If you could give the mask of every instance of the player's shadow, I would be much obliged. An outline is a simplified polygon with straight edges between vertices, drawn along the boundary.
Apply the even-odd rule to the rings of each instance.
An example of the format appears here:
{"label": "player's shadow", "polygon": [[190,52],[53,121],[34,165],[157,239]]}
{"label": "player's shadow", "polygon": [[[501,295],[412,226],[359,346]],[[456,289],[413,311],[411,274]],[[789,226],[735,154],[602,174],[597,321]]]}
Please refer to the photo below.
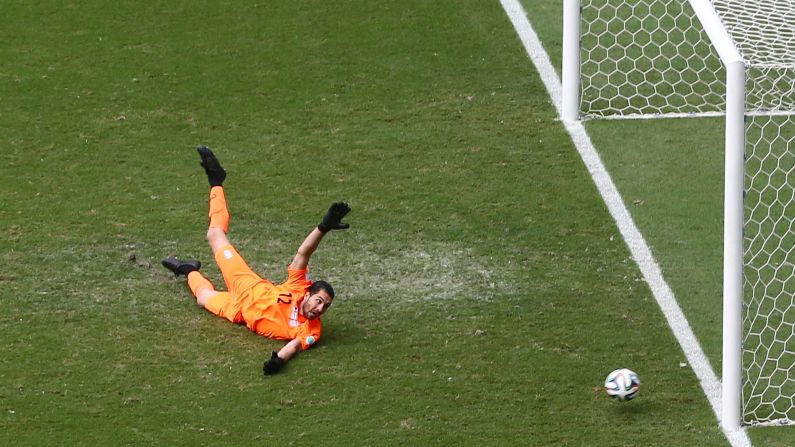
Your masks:
{"label": "player's shadow", "polygon": [[328,345],[333,346],[339,344],[356,344],[367,337],[366,331],[360,327],[351,322],[344,322],[334,321],[336,322],[323,323],[323,332],[321,342],[324,345]]}
{"label": "player's shadow", "polygon": [[628,422],[642,422],[651,415],[658,411],[656,403],[642,400],[643,396],[638,396],[635,400],[628,402],[615,402],[615,404],[609,413],[612,416]]}

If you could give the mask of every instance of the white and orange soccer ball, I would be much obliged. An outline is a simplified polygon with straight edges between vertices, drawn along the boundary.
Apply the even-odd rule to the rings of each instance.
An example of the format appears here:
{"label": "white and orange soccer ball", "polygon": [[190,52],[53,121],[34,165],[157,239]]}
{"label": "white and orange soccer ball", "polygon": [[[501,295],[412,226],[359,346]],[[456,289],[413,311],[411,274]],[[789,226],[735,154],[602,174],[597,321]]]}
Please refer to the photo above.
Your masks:
{"label": "white and orange soccer ball", "polygon": [[634,399],[638,395],[640,387],[640,381],[638,376],[634,371],[624,368],[613,370],[608,376],[605,381],[605,389],[608,395],[620,401],[626,401]]}

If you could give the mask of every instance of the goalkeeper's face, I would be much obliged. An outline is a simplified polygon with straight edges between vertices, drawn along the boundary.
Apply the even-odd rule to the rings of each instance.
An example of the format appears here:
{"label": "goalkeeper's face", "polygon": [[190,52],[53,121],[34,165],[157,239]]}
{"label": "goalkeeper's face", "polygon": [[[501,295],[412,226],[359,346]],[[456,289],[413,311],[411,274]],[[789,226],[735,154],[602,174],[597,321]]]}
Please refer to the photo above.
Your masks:
{"label": "goalkeeper's face", "polygon": [[323,314],[331,305],[333,300],[325,290],[320,290],[316,293],[311,295],[307,292],[301,306],[301,310],[303,314],[307,319],[311,320],[316,318]]}

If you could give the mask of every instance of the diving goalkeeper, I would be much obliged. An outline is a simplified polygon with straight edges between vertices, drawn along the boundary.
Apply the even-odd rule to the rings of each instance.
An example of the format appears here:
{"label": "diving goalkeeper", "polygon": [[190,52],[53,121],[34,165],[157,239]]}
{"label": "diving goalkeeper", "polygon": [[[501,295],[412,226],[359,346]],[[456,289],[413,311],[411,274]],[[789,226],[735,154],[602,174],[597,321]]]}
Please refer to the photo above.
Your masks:
{"label": "diving goalkeeper", "polygon": [[227,238],[230,216],[226,202],[223,185],[227,174],[211,150],[200,145],[198,151],[210,185],[208,241],[228,289],[224,291],[217,290],[212,283],[199,272],[202,263],[197,260],[181,260],[175,257],[166,257],[161,264],[177,276],[183,275],[198,304],[209,311],[234,323],[245,324],[251,330],[268,338],[288,341],[278,352],[273,351],[262,367],[265,375],[278,373],[294,355],[313,346],[321,337],[321,317],[333,303],[334,291],[331,285],[324,281],[310,281],[308,273],[308,261],[328,231],[348,228],[348,224],[340,222],[351,211],[347,203],[339,202],[332,204],[318,226],[312,230],[299,247],[287,269],[287,279],[283,284],[276,285],[255,273],[247,264]]}

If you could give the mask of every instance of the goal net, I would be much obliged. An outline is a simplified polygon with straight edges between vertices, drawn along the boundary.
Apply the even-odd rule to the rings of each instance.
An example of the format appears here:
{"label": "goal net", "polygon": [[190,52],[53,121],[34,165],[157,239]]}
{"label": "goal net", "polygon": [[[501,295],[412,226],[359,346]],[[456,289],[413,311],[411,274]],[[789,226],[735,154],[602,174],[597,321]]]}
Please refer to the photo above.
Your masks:
{"label": "goal net", "polygon": [[[739,414],[734,424],[795,424],[795,3],[791,0],[566,0],[564,23],[569,42],[574,42],[571,32],[577,37],[575,52],[567,51],[564,35],[564,113],[567,119],[613,119],[674,117],[726,116],[728,157],[732,128],[739,133],[741,157],[737,183],[741,214],[738,241],[739,264],[742,274],[737,293],[743,308],[738,319],[738,368],[741,372],[737,389]],[[737,54],[744,82],[738,87],[728,84],[727,54]],[[727,111],[733,100],[741,106],[739,119],[730,120]],[[727,376],[724,371],[724,407],[726,403]],[[727,161],[727,201],[729,194],[729,166]],[[576,27],[570,16],[577,14]]]}

